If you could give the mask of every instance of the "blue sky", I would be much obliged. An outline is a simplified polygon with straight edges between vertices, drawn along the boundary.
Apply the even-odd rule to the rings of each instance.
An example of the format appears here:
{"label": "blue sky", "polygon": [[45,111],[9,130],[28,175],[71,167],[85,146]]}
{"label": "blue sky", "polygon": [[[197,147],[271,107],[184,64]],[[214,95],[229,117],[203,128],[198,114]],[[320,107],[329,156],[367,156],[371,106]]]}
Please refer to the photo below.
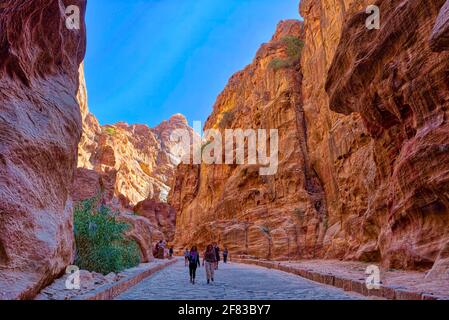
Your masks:
{"label": "blue sky", "polygon": [[176,113],[183,113],[188,119],[190,124],[198,119],[204,123],[210,113],[217,96],[223,89],[231,75],[251,62],[259,46],[270,39],[278,22],[283,19],[299,19],[298,6],[299,0],[89,0],[86,19],[88,30],[88,47],[85,62],[90,111],[95,114],[102,124],[110,124],[120,121],[131,123],[143,123],[154,126]]}

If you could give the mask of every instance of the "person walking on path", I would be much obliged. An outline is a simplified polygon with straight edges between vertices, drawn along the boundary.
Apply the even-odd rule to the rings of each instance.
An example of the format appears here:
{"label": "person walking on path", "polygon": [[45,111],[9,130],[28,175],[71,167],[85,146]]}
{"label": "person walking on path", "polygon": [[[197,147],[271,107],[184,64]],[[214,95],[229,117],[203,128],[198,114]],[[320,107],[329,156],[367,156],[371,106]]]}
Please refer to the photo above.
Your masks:
{"label": "person walking on path", "polygon": [[226,246],[223,252],[223,261],[226,265],[227,261],[229,252],[228,251],[227,247]]}
{"label": "person walking on path", "polygon": [[156,244],[153,251],[153,256],[156,258],[158,258],[159,246],[159,242],[157,243]]}
{"label": "person walking on path", "polygon": [[169,251],[169,258],[171,259],[173,257],[174,251],[173,246],[170,246]]}
{"label": "person walking on path", "polygon": [[160,259],[164,259],[164,250],[162,240],[160,240],[156,246],[157,252],[157,258]]}
{"label": "person walking on path", "polygon": [[189,266],[190,282],[193,284],[195,284],[196,272],[196,270],[199,265],[199,267],[201,266],[200,261],[199,254],[196,246],[193,246],[190,251],[189,254],[188,261],[189,259]]}
{"label": "person walking on path", "polygon": [[218,243],[214,243],[214,246],[213,246],[216,256],[215,270],[218,270],[218,266],[220,259],[220,249],[218,245],[216,244]]}
{"label": "person walking on path", "polygon": [[163,249],[163,255],[162,259],[166,259],[164,258],[168,255],[167,252],[167,243],[164,239],[161,243],[161,245]]}
{"label": "person walking on path", "polygon": [[216,252],[213,247],[212,245],[208,245],[206,250],[204,254],[203,262],[203,266],[205,266],[207,279],[207,285],[208,283],[209,285],[210,281],[214,282],[214,273],[216,262]]}
{"label": "person walking on path", "polygon": [[188,248],[186,248],[184,252],[185,262],[185,267],[187,267],[189,263],[190,250],[189,252]]}
{"label": "person walking on path", "polygon": [[164,248],[161,246],[159,246],[158,253],[158,259],[165,259],[165,257]]}

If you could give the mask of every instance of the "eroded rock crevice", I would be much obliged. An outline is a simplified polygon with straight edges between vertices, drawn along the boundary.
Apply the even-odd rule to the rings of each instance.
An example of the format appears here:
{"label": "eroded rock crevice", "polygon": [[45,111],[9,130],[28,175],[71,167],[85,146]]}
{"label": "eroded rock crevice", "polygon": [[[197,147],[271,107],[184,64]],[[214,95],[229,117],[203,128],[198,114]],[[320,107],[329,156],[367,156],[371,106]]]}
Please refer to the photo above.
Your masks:
{"label": "eroded rock crevice", "polygon": [[79,83],[77,70],[85,54],[85,28],[83,19],[86,1],[70,1],[81,9],[81,25],[79,30],[68,30],[65,26],[65,1],[58,0],[46,1],[22,1],[4,0],[0,5],[0,148],[3,159],[0,163],[0,299],[32,298],[41,287],[49,283],[73,261],[74,244],[72,226],[72,202],[70,196],[70,187],[77,160],[77,147],[81,134],[81,118],[76,96]]}
{"label": "eroded rock crevice", "polygon": [[[333,53],[331,61],[322,74],[324,88],[329,96],[329,105],[325,99],[320,103],[329,107],[328,114],[337,120],[334,125],[346,127],[345,132],[350,132],[350,119],[358,119],[359,131],[368,133],[367,143],[352,146],[351,154],[345,157],[345,163],[337,162],[330,165],[334,172],[331,177],[338,182],[339,190],[357,187],[360,191],[354,189],[345,195],[340,193],[339,200],[342,208],[359,208],[361,214],[351,219],[344,211],[337,209],[333,214],[341,216],[343,226],[357,221],[362,227],[351,236],[344,234],[343,239],[353,238],[344,256],[348,258],[365,258],[374,254],[387,267],[428,270],[434,264],[448,237],[447,228],[448,217],[447,196],[447,151],[445,146],[448,135],[447,112],[448,95],[447,84],[448,57],[445,52],[435,52],[435,42],[428,42],[437,19],[437,27],[444,25],[444,0],[425,4],[420,1],[404,1],[399,5],[396,1],[384,0],[376,2],[382,13],[381,30],[368,30],[364,24],[365,15],[363,10],[346,16],[340,23],[340,38],[333,45]],[[361,179],[340,180],[351,171],[355,177],[359,171],[369,169]],[[309,138],[309,145],[316,145],[316,141]],[[315,97],[310,97],[309,101],[314,102]],[[306,56],[302,63],[308,62]],[[361,191],[360,197],[354,198]]]}

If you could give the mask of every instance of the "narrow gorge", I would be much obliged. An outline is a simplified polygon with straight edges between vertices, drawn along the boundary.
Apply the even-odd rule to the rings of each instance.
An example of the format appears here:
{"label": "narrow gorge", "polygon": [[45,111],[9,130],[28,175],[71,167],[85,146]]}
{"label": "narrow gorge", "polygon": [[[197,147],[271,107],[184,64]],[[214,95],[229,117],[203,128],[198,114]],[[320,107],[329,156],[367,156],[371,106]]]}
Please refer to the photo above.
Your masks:
{"label": "narrow gorge", "polygon": [[290,256],[314,257],[323,232],[322,226],[327,217],[325,197],[320,181],[310,165],[307,148],[307,133],[303,104],[302,82],[303,78],[299,56],[304,44],[304,25],[301,21],[287,20],[279,23],[275,34],[271,40],[260,48],[253,63],[231,77],[227,86],[218,98],[211,115],[206,122],[205,129],[218,128],[222,131],[226,129],[279,129],[279,163],[277,174],[270,176],[259,176],[259,165],[180,165],[169,201],[177,212],[176,243],[185,246],[193,242],[204,244],[215,240],[235,254],[242,254],[264,258],[286,258]]}
{"label": "narrow gorge", "polygon": [[[116,213],[118,220],[131,225],[125,236],[138,244],[141,263],[152,261],[154,244],[161,239],[174,244],[177,254],[194,244],[202,248],[213,241],[229,249],[231,256],[256,259],[285,260],[331,259],[374,263],[382,268],[426,272],[426,279],[449,280],[449,0],[362,0],[300,0],[299,12],[303,20],[280,20],[271,39],[260,47],[251,64],[233,75],[215,103],[203,129],[216,129],[223,133],[227,129],[277,129],[279,133],[278,173],[266,176],[259,175],[260,165],[194,164],[181,163],[182,154],[170,134],[179,129],[196,135],[183,114],[176,114],[151,129],[147,124],[118,123],[103,126],[89,110],[83,62],[86,49],[85,0],[2,0],[0,7],[0,299],[31,299],[65,272],[66,267],[74,263],[77,253],[74,235],[73,209],[85,200],[97,199],[99,208],[108,207]],[[65,8],[70,5],[81,7],[81,29],[72,31],[65,27]],[[367,7],[373,3],[381,10],[380,30],[366,28]]]}
{"label": "narrow gorge", "polygon": [[[170,201],[177,211],[176,242],[184,245],[193,241],[205,243],[217,239],[237,254],[267,258],[331,258],[377,262],[388,268],[427,270],[434,267],[432,274],[444,275],[448,267],[448,151],[447,147],[448,57],[443,47],[431,47],[431,34],[445,39],[447,16],[439,15],[438,30],[433,31],[437,17],[444,1],[426,4],[421,1],[376,1],[382,12],[382,29],[370,31],[365,25],[367,15],[364,10],[371,2],[349,1],[338,3],[327,1],[301,1],[300,10],[304,22],[282,21],[273,39],[260,49],[252,65],[232,77],[227,87],[219,97],[205,128],[218,127],[224,115],[232,114],[231,128],[246,127],[278,128],[280,132],[280,169],[274,177],[259,177],[255,166],[180,166]],[[285,35],[304,40],[301,62],[276,69],[270,62],[288,57],[282,39]]]}

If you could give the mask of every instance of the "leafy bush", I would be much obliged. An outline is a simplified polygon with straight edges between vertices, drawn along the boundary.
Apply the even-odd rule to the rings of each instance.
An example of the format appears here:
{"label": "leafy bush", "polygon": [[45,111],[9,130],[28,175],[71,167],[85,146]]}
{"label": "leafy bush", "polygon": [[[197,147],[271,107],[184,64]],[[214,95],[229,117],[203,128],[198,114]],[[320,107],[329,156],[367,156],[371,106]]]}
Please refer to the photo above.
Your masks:
{"label": "leafy bush", "polygon": [[281,40],[286,46],[286,51],[289,58],[298,59],[299,59],[302,52],[302,50],[304,46],[304,42],[301,40],[293,36],[286,36]]}
{"label": "leafy bush", "polygon": [[140,263],[140,253],[139,248],[136,242],[125,238],[125,232],[131,227],[128,224],[119,222],[109,208],[102,206],[98,209],[98,198],[81,201],[75,208],[74,213],[74,231],[77,250],[75,263],[79,268],[94,272],[105,274],[112,272],[119,272],[137,265]]}
{"label": "leafy bush", "polygon": [[288,57],[287,59],[275,58],[270,62],[269,67],[276,71],[280,69],[292,67],[297,63],[300,58],[304,45],[303,41],[293,36],[287,36],[282,38],[281,42],[286,46],[286,52]]}
{"label": "leafy bush", "polygon": [[113,136],[116,134],[116,129],[112,127],[107,127],[106,129],[105,127],[105,132],[110,135]]}
{"label": "leafy bush", "polygon": [[287,68],[291,66],[291,62],[290,64],[289,60],[286,60],[279,58],[274,58],[269,64],[269,68],[270,68],[276,71],[280,69]]}

